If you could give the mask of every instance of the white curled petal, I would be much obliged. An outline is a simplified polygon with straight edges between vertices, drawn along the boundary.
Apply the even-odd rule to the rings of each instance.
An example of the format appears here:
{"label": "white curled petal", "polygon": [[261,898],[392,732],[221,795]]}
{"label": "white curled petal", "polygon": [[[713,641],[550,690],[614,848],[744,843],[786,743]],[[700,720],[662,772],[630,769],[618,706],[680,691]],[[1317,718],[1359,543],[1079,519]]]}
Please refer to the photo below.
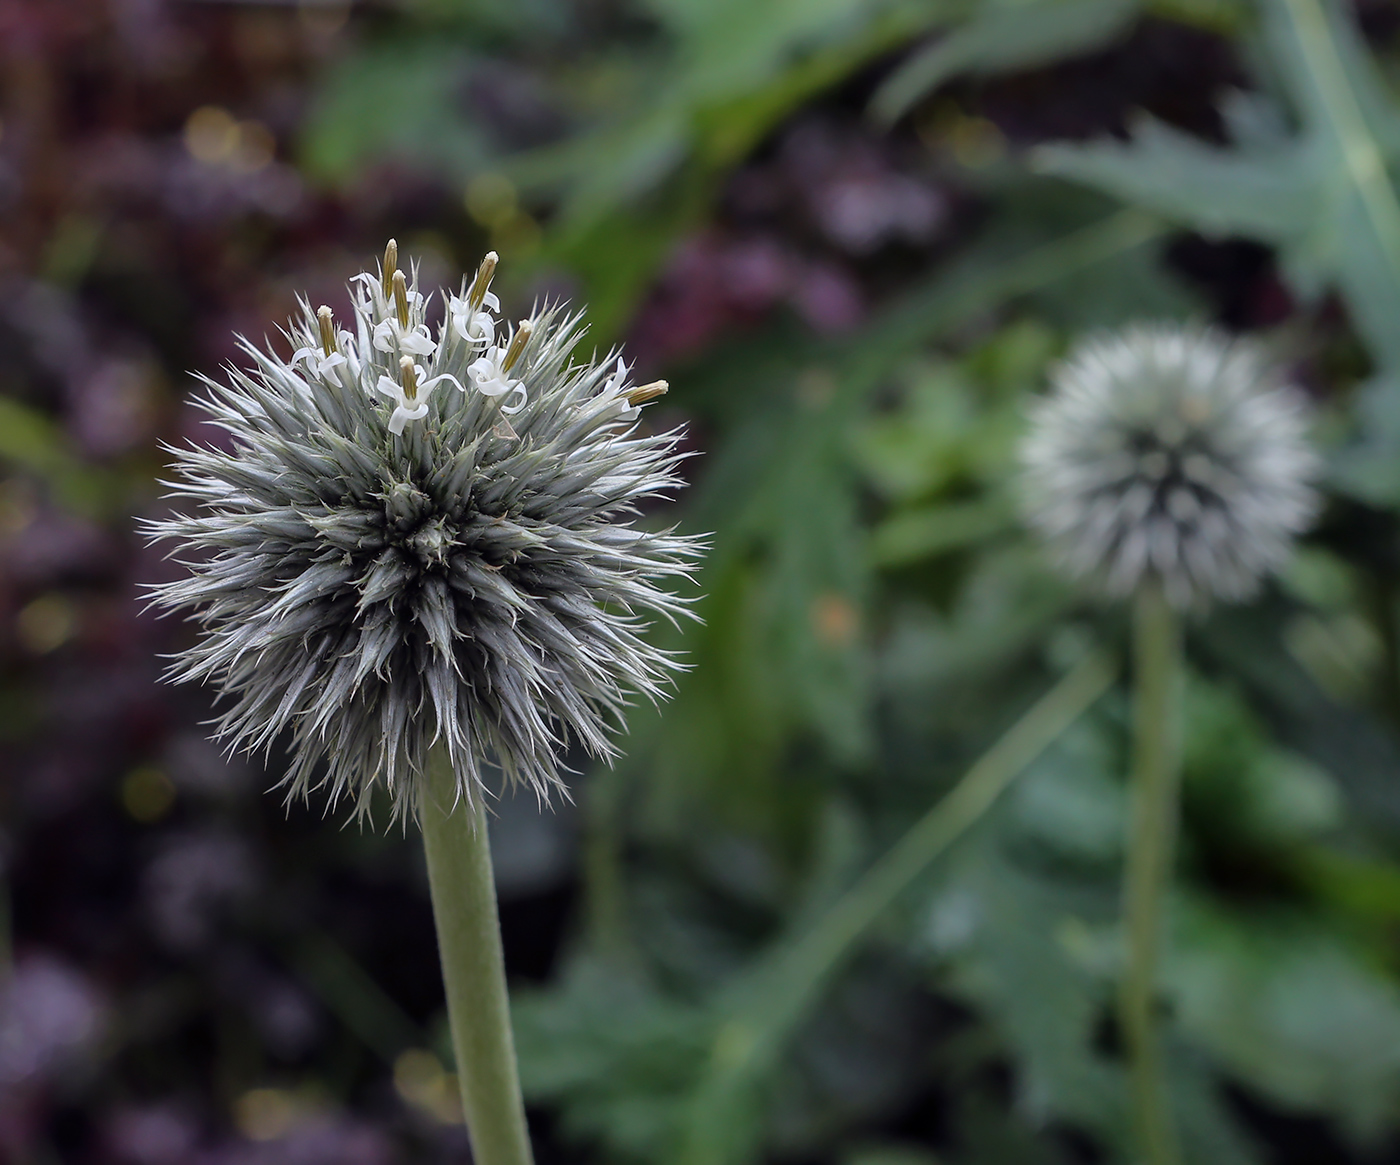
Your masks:
{"label": "white curled petal", "polygon": [[401,403],[403,399],[403,390],[401,385],[385,375],[380,375],[375,386],[376,390],[383,395]]}
{"label": "white curled petal", "polygon": [[403,352],[421,356],[430,356],[436,349],[437,345],[427,335],[426,327],[421,327],[410,331],[400,331],[397,338],[400,347]]}
{"label": "white curled petal", "polygon": [[510,415],[518,413],[524,406],[527,401],[527,393],[522,381],[510,382],[512,396],[518,394],[520,398],[519,402],[513,405],[501,404],[501,412]]}
{"label": "white curled petal", "polygon": [[511,382],[504,376],[495,360],[488,357],[481,357],[470,366],[468,372],[478,390],[484,394],[493,397],[501,396],[511,391]]}
{"label": "white curled petal", "polygon": [[454,300],[452,306],[452,315],[453,329],[467,343],[474,346],[488,346],[494,341],[495,321],[488,313],[472,309],[464,300]]}
{"label": "white curled petal", "polygon": [[490,347],[494,342],[495,336],[496,320],[487,313],[477,313],[471,321],[468,327],[468,338],[471,343]]}
{"label": "white curled petal", "polygon": [[388,427],[390,432],[401,435],[408,420],[419,420],[427,414],[428,408],[426,399],[420,396],[418,400],[412,404],[403,403],[396,407],[391,417]]}
{"label": "white curled petal", "polygon": [[605,384],[604,391],[608,393],[619,393],[625,381],[629,371],[623,359],[619,357],[614,371]]}
{"label": "white curled petal", "polygon": [[440,382],[445,381],[449,382],[461,392],[465,393],[467,388],[453,375],[449,373],[443,373],[424,382],[420,387],[420,392],[426,392]]}

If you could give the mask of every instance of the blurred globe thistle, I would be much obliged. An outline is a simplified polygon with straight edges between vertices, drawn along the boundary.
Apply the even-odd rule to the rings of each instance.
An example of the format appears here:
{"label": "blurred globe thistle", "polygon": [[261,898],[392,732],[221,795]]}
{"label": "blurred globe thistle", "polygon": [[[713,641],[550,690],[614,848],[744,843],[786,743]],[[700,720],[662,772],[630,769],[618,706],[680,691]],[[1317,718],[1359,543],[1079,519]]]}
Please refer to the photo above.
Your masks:
{"label": "blurred globe thistle", "polygon": [[332,804],[348,795],[363,813],[376,780],[385,782],[396,815],[418,811],[429,747],[446,747],[461,798],[475,799],[487,760],[543,796],[561,785],[558,751],[570,733],[593,755],[613,756],[609,735],[632,691],[656,698],[676,662],[641,638],[647,611],[673,619],[687,607],[657,583],[687,573],[701,546],[695,539],[636,527],[637,504],[678,487],[679,433],[651,434],[636,427],[640,406],[665,391],[665,382],[629,387],[624,362],[575,362],[581,318],[549,306],[499,339],[490,282],[497,258],[489,254],[471,285],[446,299],[442,324],[431,330],[415,275],[400,271],[392,241],[381,271],[352,280],[353,322],[337,329],[329,308],[303,308],[287,334],[295,353],[287,361],[242,339],[250,369],[228,368],[228,384],[201,377],[208,391],[197,403],[232,437],[231,449],[175,448],[173,495],[198,502],[198,512],[148,523],[149,533],[193,550],[189,576],[154,588],[157,606],[194,611],[203,635],[173,663],[172,679],[213,683],[234,700],[215,728],[232,746],[266,750],[285,729],[291,732],[290,797],[324,787]]}
{"label": "blurred globe thistle", "polygon": [[1053,371],[1051,393],[1033,407],[1031,428],[1022,446],[1024,513],[1072,575],[1093,580],[1113,595],[1130,594],[1146,579],[1156,579],[1172,604],[1181,608],[1213,597],[1236,601],[1254,592],[1261,577],[1285,563],[1292,540],[1310,524],[1318,503],[1311,485],[1321,466],[1307,439],[1307,409],[1300,392],[1285,384],[1253,344],[1212,330],[1164,324],[1139,326],[1084,341]]}

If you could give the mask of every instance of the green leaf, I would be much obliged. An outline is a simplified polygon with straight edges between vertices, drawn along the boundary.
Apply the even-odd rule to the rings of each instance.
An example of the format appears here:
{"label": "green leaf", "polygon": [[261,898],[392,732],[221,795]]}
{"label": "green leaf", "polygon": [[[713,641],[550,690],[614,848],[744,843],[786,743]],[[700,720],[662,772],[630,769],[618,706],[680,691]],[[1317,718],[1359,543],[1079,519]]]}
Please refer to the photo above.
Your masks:
{"label": "green leaf", "polygon": [[113,476],[85,464],[71,447],[62,430],[51,418],[11,398],[0,396],[0,462],[7,461],[43,480],[61,504],[84,516],[97,517],[108,514],[125,503],[127,494]]}
{"label": "green leaf", "polygon": [[1181,1028],[1243,1082],[1276,1103],[1295,1109],[1337,1116],[1355,1135],[1374,1136],[1387,1126],[1400,1102],[1400,992],[1393,980],[1378,973],[1326,927],[1301,916],[1277,912],[1233,912],[1197,899],[1189,901],[1178,928],[1168,973]]}
{"label": "green leaf", "polygon": [[1331,286],[1341,290],[1355,324],[1382,370],[1364,389],[1362,410],[1381,421],[1354,450],[1338,482],[1376,501],[1400,497],[1400,480],[1393,468],[1400,454],[1400,327],[1400,205],[1388,170],[1400,162],[1400,116],[1355,28],[1332,0],[1263,0],[1265,44],[1277,78],[1301,120],[1297,134],[1279,133],[1277,120],[1258,97],[1235,96],[1222,108],[1235,143],[1231,148],[1209,145],[1148,118],[1138,121],[1129,144],[1103,142],[1041,148],[1034,161],[1041,170],[1092,185],[1214,236],[1241,235],[1277,246],[1284,268],[1298,293],[1312,299]]}
{"label": "green leaf", "polygon": [[1014,528],[1014,519],[1009,506],[999,500],[938,505],[901,511],[886,519],[871,533],[870,550],[873,563],[880,568],[900,567],[990,540]]}
{"label": "green leaf", "polygon": [[1213,146],[1144,115],[1134,122],[1128,144],[1107,140],[1080,145],[1041,146],[1032,157],[1036,170],[1090,184],[1133,204],[1151,209],[1214,237],[1242,235],[1271,243],[1300,246],[1317,222],[1323,198],[1312,177],[1318,160],[1316,143],[1304,141],[1250,148]]}
{"label": "green leaf", "polygon": [[710,1042],[712,1022],[703,1011],[664,996],[629,968],[582,958],[566,969],[562,984],[551,992],[517,991],[513,997],[512,1015],[523,1090],[530,1101],[557,1104],[565,1131],[574,1138],[603,1140],[615,1153],[630,1161],[655,1162],[662,1159],[688,1086],[698,1071]]}
{"label": "green leaf", "polygon": [[922,97],[954,77],[963,73],[986,74],[1036,66],[1098,49],[1120,37],[1141,8],[1141,0],[1044,0],[1038,3],[984,2],[969,21],[909,59],[884,81],[871,101],[871,112],[883,123],[893,122]]}
{"label": "green leaf", "polygon": [[308,172],[326,181],[349,182],[365,164],[386,159],[406,160],[432,174],[462,181],[493,153],[482,132],[459,109],[462,90],[471,73],[472,59],[464,45],[442,34],[375,42],[335,65],[323,79],[299,141],[302,161]]}

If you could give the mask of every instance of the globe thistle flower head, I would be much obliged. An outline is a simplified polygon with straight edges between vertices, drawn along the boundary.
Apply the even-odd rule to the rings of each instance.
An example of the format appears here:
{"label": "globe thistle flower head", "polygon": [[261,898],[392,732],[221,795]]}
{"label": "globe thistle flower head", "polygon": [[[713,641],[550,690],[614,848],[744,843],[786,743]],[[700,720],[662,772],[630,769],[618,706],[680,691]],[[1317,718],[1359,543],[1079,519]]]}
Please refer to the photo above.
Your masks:
{"label": "globe thistle flower head", "polygon": [[638,505],[678,487],[679,432],[655,434],[638,425],[639,405],[665,391],[664,382],[635,387],[622,359],[577,360],[581,319],[554,305],[507,329],[490,288],[494,254],[456,295],[443,291],[442,323],[430,327],[416,273],[400,271],[392,242],[380,270],[352,280],[353,318],[341,329],[329,308],[303,308],[289,328],[290,360],[241,340],[249,368],[228,367],[223,382],[204,377],[200,407],[232,437],[227,449],[194,445],[174,450],[173,495],[195,503],[195,510],[149,523],[149,532],[187,552],[188,576],[153,588],[157,606],[191,612],[202,634],[171,666],[174,680],[212,683],[230,699],[215,731],[233,746],[258,751],[289,733],[291,761],[284,783],[293,798],[323,787],[331,803],[348,796],[363,813],[377,781],[390,791],[395,815],[417,812],[429,748],[446,748],[463,799],[480,795],[482,767],[491,762],[542,796],[562,787],[559,752],[570,736],[596,756],[615,754],[609,735],[633,693],[658,698],[678,662],[643,639],[648,613],[675,620],[688,606],[661,584],[688,573],[702,546],[694,539],[637,525]]}
{"label": "globe thistle flower head", "polygon": [[1054,371],[1050,393],[1033,407],[1031,428],[1021,448],[1024,507],[1028,523],[1044,537],[1068,573],[1093,581],[1113,596],[1129,594],[1146,581],[1155,581],[1176,607],[1249,597],[1263,577],[1285,563],[1294,537],[1307,528],[1318,506],[1312,484],[1321,466],[1308,441],[1306,404],[1298,391],[1284,383],[1255,346],[1212,330],[1165,325],[1142,325],[1082,341]]}

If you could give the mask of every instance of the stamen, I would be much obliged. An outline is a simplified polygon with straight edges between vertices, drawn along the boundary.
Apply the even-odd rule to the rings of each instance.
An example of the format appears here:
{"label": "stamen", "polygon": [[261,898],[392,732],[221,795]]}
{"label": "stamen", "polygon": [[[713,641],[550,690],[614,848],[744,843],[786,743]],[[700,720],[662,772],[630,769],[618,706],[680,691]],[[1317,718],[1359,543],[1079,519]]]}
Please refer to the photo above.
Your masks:
{"label": "stamen", "polygon": [[532,325],[529,320],[522,320],[518,324],[501,364],[502,373],[508,372],[519,359],[532,333]]}
{"label": "stamen", "polygon": [[398,248],[396,240],[391,238],[386,245],[382,271],[382,283],[384,295],[387,301],[390,295],[390,289],[393,277],[397,269]]}
{"label": "stamen", "polygon": [[481,263],[467,294],[467,301],[473,309],[480,309],[490,285],[498,260],[497,252],[491,251],[486,254]]}
{"label": "stamen", "polygon": [[328,357],[335,351],[335,340],[333,314],[331,308],[326,305],[322,305],[317,312],[320,336],[324,355]]}
{"label": "stamen", "polygon": [[406,279],[402,271],[395,270],[392,280],[392,292],[399,322],[402,327],[407,328],[409,321],[409,311],[407,293]]}
{"label": "stamen", "polygon": [[659,380],[650,383],[632,388],[624,394],[630,405],[638,406],[656,399],[666,394],[669,388],[667,380]]}
{"label": "stamen", "polygon": [[405,401],[416,401],[418,389],[415,367],[411,358],[403,355],[400,359],[401,378],[404,390]]}

